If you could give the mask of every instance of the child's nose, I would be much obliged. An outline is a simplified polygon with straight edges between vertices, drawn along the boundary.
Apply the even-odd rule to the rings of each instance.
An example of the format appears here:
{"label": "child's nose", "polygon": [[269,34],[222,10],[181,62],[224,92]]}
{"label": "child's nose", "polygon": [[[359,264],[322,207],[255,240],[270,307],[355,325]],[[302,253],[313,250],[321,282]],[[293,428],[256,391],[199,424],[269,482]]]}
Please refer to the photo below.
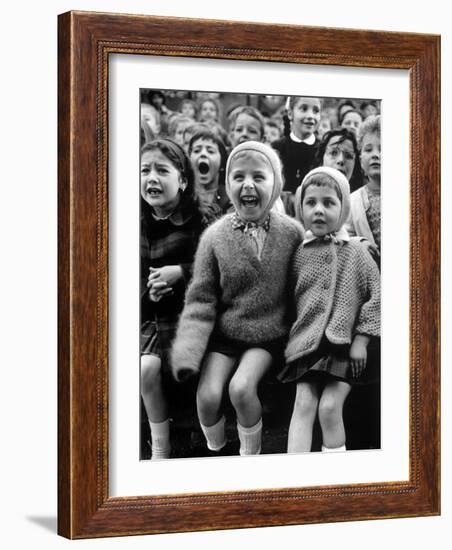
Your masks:
{"label": "child's nose", "polygon": [[157,171],[155,169],[151,169],[148,176],[148,182],[157,181],[158,177],[157,175]]}
{"label": "child's nose", "polygon": [[337,164],[342,165],[344,164],[344,153],[342,151],[338,151],[336,162]]}

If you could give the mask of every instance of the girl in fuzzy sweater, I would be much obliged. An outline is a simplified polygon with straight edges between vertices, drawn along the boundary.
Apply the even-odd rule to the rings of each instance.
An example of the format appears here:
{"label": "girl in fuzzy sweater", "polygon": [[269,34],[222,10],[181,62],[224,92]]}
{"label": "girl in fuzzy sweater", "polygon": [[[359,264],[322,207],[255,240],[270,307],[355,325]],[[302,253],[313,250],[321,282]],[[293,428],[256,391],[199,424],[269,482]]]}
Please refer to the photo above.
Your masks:
{"label": "girl in fuzzy sweater", "polygon": [[229,157],[226,168],[226,189],[236,211],[226,215],[206,230],[202,237],[196,254],[192,281],[187,291],[185,305],[178,328],[172,352],[172,366],[175,377],[180,380],[191,374],[201,373],[197,394],[197,406],[199,419],[209,450],[218,451],[226,444],[223,410],[223,398],[226,388],[236,412],[241,455],[257,454],[261,451],[262,409],[257,391],[259,383],[275,361],[282,356],[290,326],[288,307],[287,277],[292,256],[302,238],[302,228],[296,221],[273,210],[272,206],[280,195],[282,184],[281,165],[277,153],[269,146],[259,142],[249,141],[235,147]]}
{"label": "girl in fuzzy sweater", "polygon": [[378,268],[363,244],[356,239],[351,240],[343,226],[350,212],[350,195],[348,181],[342,173],[331,167],[319,167],[308,173],[296,193],[296,212],[307,231],[304,240],[295,253],[292,269],[297,317],[291,330],[285,354],[287,363],[279,377],[282,382],[297,382],[295,403],[289,430],[288,453],[311,451],[313,424],[318,413],[323,438],[322,451],[345,450],[346,437],[342,414],[343,406],[354,382],[360,380],[366,367],[367,347],[371,337],[378,337],[380,332],[380,278]]}

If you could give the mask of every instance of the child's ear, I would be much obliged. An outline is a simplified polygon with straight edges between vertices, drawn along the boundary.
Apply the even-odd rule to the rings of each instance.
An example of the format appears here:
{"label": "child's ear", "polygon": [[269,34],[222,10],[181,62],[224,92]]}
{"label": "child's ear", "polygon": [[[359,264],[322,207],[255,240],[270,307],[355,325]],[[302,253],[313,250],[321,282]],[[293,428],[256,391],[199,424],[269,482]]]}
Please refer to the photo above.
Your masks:
{"label": "child's ear", "polygon": [[184,192],[187,186],[187,179],[183,177],[181,177],[180,184],[180,189]]}

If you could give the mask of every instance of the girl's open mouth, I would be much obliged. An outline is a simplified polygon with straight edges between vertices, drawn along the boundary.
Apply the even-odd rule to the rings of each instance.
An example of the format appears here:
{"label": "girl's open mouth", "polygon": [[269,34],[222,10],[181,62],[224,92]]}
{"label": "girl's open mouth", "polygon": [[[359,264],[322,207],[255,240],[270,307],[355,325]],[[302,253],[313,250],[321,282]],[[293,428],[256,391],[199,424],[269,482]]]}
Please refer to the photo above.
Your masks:
{"label": "girl's open mouth", "polygon": [[205,161],[201,161],[198,165],[198,169],[200,173],[200,174],[204,175],[208,173],[210,169],[210,168],[209,164]]}
{"label": "girl's open mouth", "polygon": [[150,195],[157,196],[162,194],[163,192],[161,189],[157,188],[149,188],[145,191]]}
{"label": "girl's open mouth", "polygon": [[257,206],[258,202],[257,197],[251,196],[243,196],[245,197],[241,197],[241,201],[244,206],[248,207],[252,207]]}

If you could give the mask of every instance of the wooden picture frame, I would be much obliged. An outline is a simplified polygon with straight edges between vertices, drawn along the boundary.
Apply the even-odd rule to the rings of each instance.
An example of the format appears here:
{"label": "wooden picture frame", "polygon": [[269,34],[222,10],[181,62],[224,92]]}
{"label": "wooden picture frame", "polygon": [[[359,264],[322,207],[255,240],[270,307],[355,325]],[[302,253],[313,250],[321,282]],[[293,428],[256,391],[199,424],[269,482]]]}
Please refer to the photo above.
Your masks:
{"label": "wooden picture frame", "polygon": [[[58,262],[59,313],[58,318],[58,533],[69,538],[80,538],[345,521],[369,519],[435,515],[440,514],[440,234],[440,184],[440,37],[431,35],[246,23],[82,12],[71,12],[59,15],[58,192],[59,223]],[[133,497],[110,497],[108,487],[108,278],[108,71],[110,54],[125,54],[194,57],[409,70],[410,85],[410,432],[408,481],[279,489]]]}

